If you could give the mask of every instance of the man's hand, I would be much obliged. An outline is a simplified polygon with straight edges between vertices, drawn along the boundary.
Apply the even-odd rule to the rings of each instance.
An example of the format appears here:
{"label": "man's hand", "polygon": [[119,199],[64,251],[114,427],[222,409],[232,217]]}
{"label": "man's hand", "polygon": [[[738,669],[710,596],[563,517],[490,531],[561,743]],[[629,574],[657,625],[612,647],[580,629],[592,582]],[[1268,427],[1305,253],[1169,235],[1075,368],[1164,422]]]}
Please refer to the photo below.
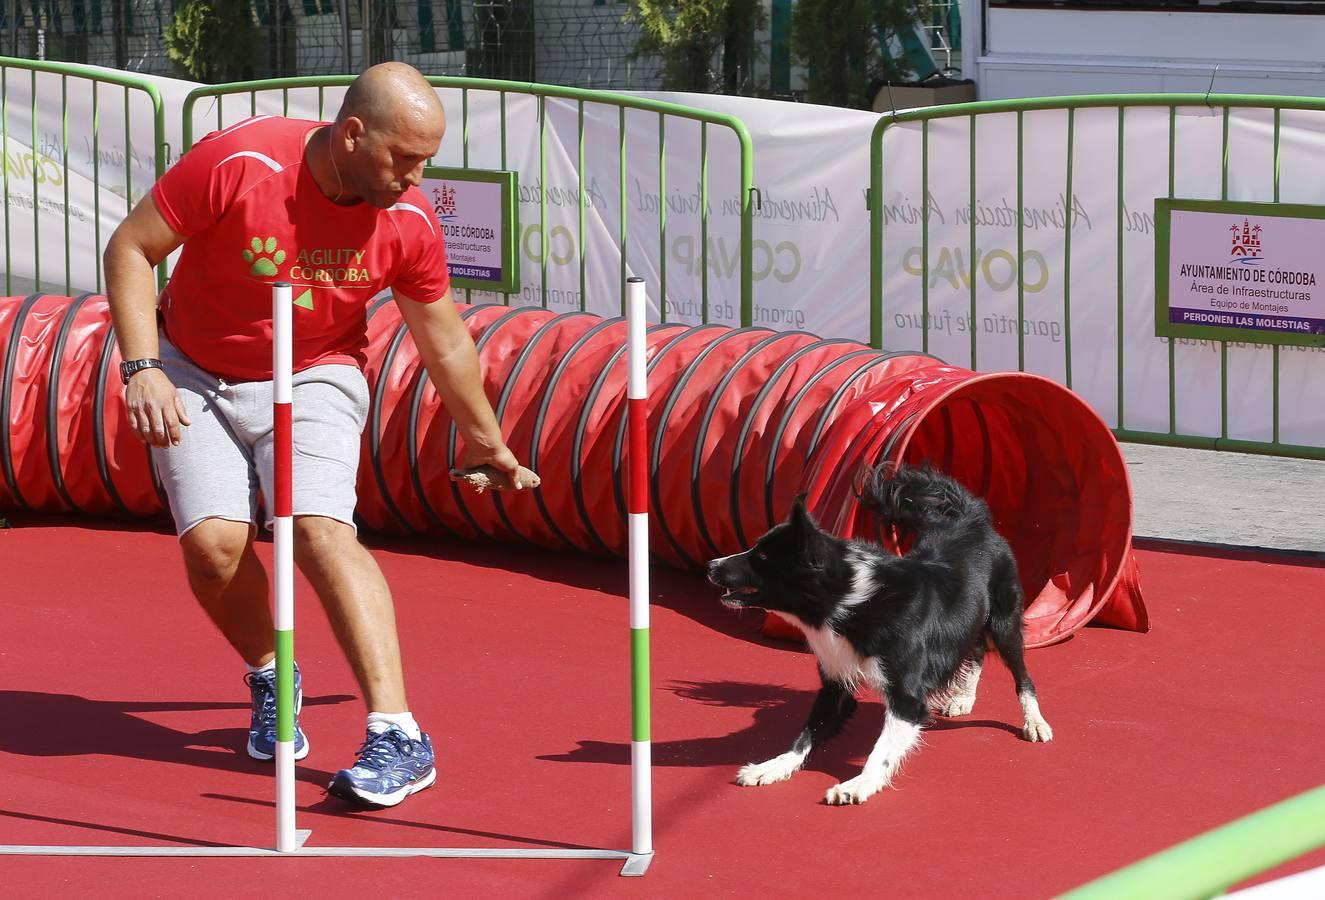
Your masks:
{"label": "man's hand", "polygon": [[538,487],[541,481],[537,474],[519,464],[516,458],[507,447],[503,445],[493,450],[479,448],[467,449],[461,468],[452,470],[451,477],[455,480],[464,481],[481,493],[488,488],[496,490],[520,490]]}
{"label": "man's hand", "polygon": [[151,368],[133,374],[125,391],[128,422],[133,433],[147,445],[164,448],[180,444],[180,426],[190,425],[183,402],[173,384],[161,369]]}

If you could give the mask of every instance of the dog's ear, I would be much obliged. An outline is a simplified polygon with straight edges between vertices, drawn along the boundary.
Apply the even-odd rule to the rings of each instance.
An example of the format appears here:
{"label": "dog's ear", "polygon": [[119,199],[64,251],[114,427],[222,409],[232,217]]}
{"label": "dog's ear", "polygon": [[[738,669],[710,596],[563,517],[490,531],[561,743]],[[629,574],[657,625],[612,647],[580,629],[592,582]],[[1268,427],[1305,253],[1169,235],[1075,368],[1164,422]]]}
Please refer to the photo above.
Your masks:
{"label": "dog's ear", "polygon": [[802,492],[796,495],[794,499],[789,513],[788,522],[798,527],[806,525],[810,520],[810,516],[806,506],[806,502],[807,494]]}

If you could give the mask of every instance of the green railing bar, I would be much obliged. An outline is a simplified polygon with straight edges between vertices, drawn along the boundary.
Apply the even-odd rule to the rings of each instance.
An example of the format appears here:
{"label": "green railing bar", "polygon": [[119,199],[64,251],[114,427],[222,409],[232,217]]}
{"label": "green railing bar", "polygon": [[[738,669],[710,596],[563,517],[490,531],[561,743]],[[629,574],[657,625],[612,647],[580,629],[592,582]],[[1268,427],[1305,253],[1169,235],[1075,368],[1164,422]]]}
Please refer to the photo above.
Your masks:
{"label": "green railing bar", "polygon": [[619,109],[619,191],[620,217],[619,240],[621,316],[626,316],[626,303],[625,290],[627,274],[627,161],[626,108],[622,105]]}
{"label": "green railing bar", "polygon": [[124,163],[125,173],[125,212],[126,216],[133,208],[132,191],[132,142],[130,122],[131,116],[129,90],[124,88],[124,143],[125,149],[124,153],[125,159]]}
{"label": "green railing bar", "polygon": [[870,186],[867,190],[867,204],[870,217],[870,289],[869,310],[870,346],[876,349],[882,349],[883,259],[883,131],[890,119],[880,119],[873,130],[870,151]]}
{"label": "green railing bar", "polygon": [[587,308],[586,294],[587,290],[586,267],[585,234],[586,211],[585,192],[584,100],[578,100],[577,146],[577,187],[578,209],[578,235],[577,239],[579,272],[579,307],[582,312]]}
{"label": "green railing bar", "polygon": [[42,286],[40,240],[40,208],[38,182],[38,149],[39,145],[37,121],[38,117],[37,96],[37,72],[33,69],[30,74],[31,90],[31,160],[33,195],[33,257],[35,290],[40,291]]}
{"label": "green railing bar", "polygon": [[[223,127],[223,118],[222,111],[224,96],[219,94],[216,98],[216,112],[217,122],[216,127],[220,131]],[[191,121],[186,119],[184,125],[186,132],[190,129]],[[186,138],[185,143],[186,147],[191,146],[191,141]],[[187,98],[186,100],[186,110],[187,108]]]}
{"label": "green railing bar", "polygon": [[0,55],[0,67],[11,67],[43,73],[60,75],[64,74],[120,86],[140,89],[148,93],[156,102],[160,101],[159,91],[150,80],[130,73],[73,63],[36,60]]}
{"label": "green railing bar", "polygon": [[540,295],[542,308],[548,308],[548,258],[550,250],[549,228],[547,220],[546,163],[546,151],[545,144],[547,111],[545,97],[539,96],[537,110],[539,122],[538,142],[539,154],[539,189],[541,254],[540,261]]}
{"label": "green railing bar", "polygon": [[256,108],[256,92],[249,94],[250,102],[250,116],[256,116],[257,113]]}
{"label": "green railing bar", "polygon": [[969,134],[970,146],[969,151],[970,173],[969,183],[970,193],[970,248],[967,266],[969,274],[970,314],[971,370],[977,371],[977,360],[978,330],[976,261],[978,252],[977,242],[976,215],[977,154],[976,149],[976,138],[977,120],[973,114],[969,120]]}
{"label": "green railing bar", "polygon": [[[1280,439],[1280,345],[1274,344],[1272,348],[1272,441],[1277,444]],[[1280,179],[1281,149],[1280,130],[1281,110],[1276,108],[1273,112],[1273,202],[1280,203]]]}
{"label": "green railing bar", "polygon": [[103,289],[103,250],[100,238],[100,195],[99,162],[100,158],[99,145],[100,120],[99,115],[99,83],[93,81],[92,88],[93,152],[93,175],[94,229],[96,277],[96,289],[99,294]]}
{"label": "green railing bar", "polygon": [[0,68],[0,151],[3,155],[3,181],[5,236],[5,273],[6,295],[12,295],[12,265],[9,190],[8,121],[8,102],[7,79],[8,67]]}
{"label": "green railing bar", "polygon": [[[469,142],[470,138],[469,107],[469,90],[467,88],[461,90],[462,106],[462,124],[461,128],[462,148],[462,164],[464,168],[469,168]],[[465,288],[466,303],[472,303],[473,288]],[[518,254],[520,250],[517,241],[517,246],[514,252]],[[515,202],[518,208],[518,196]],[[319,88],[320,93],[323,88]]]}
{"label": "green railing bar", "polygon": [[[163,103],[157,102],[153,106],[153,114],[155,139],[154,166],[154,176],[157,181],[163,176],[167,168],[166,145],[165,107]],[[168,277],[168,259],[162,259],[156,268],[158,291],[164,290]]]}
{"label": "green railing bar", "polygon": [[1212,450],[1222,450],[1261,455],[1269,455],[1318,460],[1325,460],[1325,447],[1316,447],[1301,445],[1197,435],[1187,435],[1114,428],[1113,433],[1118,440],[1142,444]]}
{"label": "green railing bar", "polygon": [[733,126],[741,146],[742,215],[741,294],[741,327],[750,327],[753,323],[753,212],[751,205],[754,191],[753,180],[753,148],[744,125],[737,120],[733,120],[740,130]]}
{"label": "green railing bar", "polygon": [[283,111],[283,116],[288,117],[289,111],[289,102],[288,89],[284,88],[282,89]]}
{"label": "green railing bar", "polygon": [[[1169,411],[1170,433],[1176,434],[1177,429],[1176,412],[1176,338],[1170,337],[1167,340],[1167,347],[1169,378]],[[1176,126],[1176,106],[1171,106],[1169,110],[1168,194],[1171,200],[1175,195]]]}
{"label": "green railing bar", "polygon": [[64,215],[65,273],[65,295],[72,295],[72,276],[70,220],[69,209],[69,148],[67,75],[61,74],[62,143],[62,172]]}
{"label": "green railing bar", "polygon": [[659,303],[660,322],[667,322],[666,305],[667,301],[666,280],[666,257],[667,253],[666,232],[666,195],[665,116],[660,113],[658,117],[659,139],[659,213],[660,265]]}
{"label": "green railing bar", "polygon": [[[1225,438],[1229,437],[1228,419],[1228,341],[1220,341],[1221,389],[1221,436]],[[1221,200],[1228,200],[1229,130],[1229,109],[1224,107],[1222,117],[1222,171]]]}
{"label": "green railing bar", "polygon": [[1073,185],[1073,162],[1075,110],[1068,109],[1067,132],[1065,215],[1064,306],[1065,385],[1070,391],[1072,387],[1071,320],[1071,244],[1073,222],[1072,217],[1074,208]]}
{"label": "green railing bar", "polygon": [[1325,844],[1325,785],[1247,815],[1080,887],[1062,896],[1062,900],[1102,900],[1122,897],[1131,900],[1173,900],[1177,898],[1202,898],[1219,894],[1227,888]]}
{"label": "green railing bar", "polygon": [[1025,345],[1024,248],[1024,151],[1023,112],[1019,110],[1017,114],[1017,270],[1018,296],[1018,371],[1025,371]]}
{"label": "green railing bar", "polygon": [[461,131],[462,145],[462,164],[465,168],[469,168],[469,148],[470,134],[469,111],[469,89],[462,89],[461,93],[462,103],[462,127]]}
{"label": "green railing bar", "polygon": [[922,124],[922,183],[921,187],[922,233],[922,281],[921,290],[922,312],[922,352],[928,353],[929,345],[929,218],[928,191],[929,123],[927,119]]}
{"label": "green railing bar", "polygon": [[317,113],[319,121],[323,120],[324,114],[324,88],[320,85],[318,88],[318,100]]}
{"label": "green railing bar", "polygon": [[702,324],[708,324],[708,282],[709,276],[708,263],[708,217],[709,211],[707,137],[708,122],[702,121],[700,135],[701,175],[701,306]]}
{"label": "green railing bar", "polygon": [[1159,93],[1155,94],[1113,94],[1043,97],[1007,100],[980,101],[921,108],[883,115],[875,125],[874,133],[876,137],[892,125],[924,120],[1021,111],[1152,106],[1261,107],[1265,108],[1325,110],[1325,98],[1240,94]]}
{"label": "green railing bar", "polygon": [[1222,138],[1221,161],[1221,200],[1228,200],[1229,154],[1229,108],[1224,108],[1222,114]]}
{"label": "green railing bar", "polygon": [[[507,94],[505,90],[499,90],[499,97],[501,160],[501,170],[507,170],[507,159]],[[502,294],[502,304],[509,306],[511,301],[511,294]],[[520,252],[520,243],[517,243],[516,253]]]}
{"label": "green railing bar", "polygon": [[1117,347],[1118,355],[1117,376],[1118,386],[1117,422],[1120,429],[1125,427],[1124,409],[1125,397],[1123,373],[1124,369],[1125,328],[1124,305],[1124,159],[1125,152],[1124,139],[1125,107],[1119,106],[1117,110],[1118,116],[1117,175],[1117,203],[1118,207],[1117,226],[1116,292],[1117,296]]}

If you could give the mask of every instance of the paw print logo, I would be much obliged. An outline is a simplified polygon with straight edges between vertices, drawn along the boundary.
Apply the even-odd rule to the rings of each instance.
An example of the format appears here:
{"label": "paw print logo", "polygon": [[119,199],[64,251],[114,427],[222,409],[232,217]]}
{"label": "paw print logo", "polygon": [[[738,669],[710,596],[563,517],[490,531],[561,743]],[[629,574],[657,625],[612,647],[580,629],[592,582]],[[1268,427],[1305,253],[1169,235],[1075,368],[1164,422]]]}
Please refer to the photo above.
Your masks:
{"label": "paw print logo", "polygon": [[286,253],[282,250],[277,249],[277,242],[275,237],[268,237],[264,243],[261,238],[255,236],[251,240],[249,247],[243,250],[242,254],[245,261],[251,263],[250,274],[256,277],[266,277],[275,276],[278,272],[278,267],[285,261]]}

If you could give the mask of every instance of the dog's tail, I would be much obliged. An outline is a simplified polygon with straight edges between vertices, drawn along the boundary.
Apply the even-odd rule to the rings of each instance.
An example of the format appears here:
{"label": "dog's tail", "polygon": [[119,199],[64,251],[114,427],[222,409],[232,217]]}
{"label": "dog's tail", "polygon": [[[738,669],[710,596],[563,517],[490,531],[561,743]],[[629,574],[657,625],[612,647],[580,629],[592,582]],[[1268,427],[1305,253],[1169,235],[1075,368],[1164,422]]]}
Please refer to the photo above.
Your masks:
{"label": "dog's tail", "polygon": [[926,465],[915,467],[887,462],[876,467],[865,469],[857,481],[855,493],[862,506],[872,511],[882,523],[912,530],[917,530],[962,518],[975,510],[979,502],[960,483]]}

